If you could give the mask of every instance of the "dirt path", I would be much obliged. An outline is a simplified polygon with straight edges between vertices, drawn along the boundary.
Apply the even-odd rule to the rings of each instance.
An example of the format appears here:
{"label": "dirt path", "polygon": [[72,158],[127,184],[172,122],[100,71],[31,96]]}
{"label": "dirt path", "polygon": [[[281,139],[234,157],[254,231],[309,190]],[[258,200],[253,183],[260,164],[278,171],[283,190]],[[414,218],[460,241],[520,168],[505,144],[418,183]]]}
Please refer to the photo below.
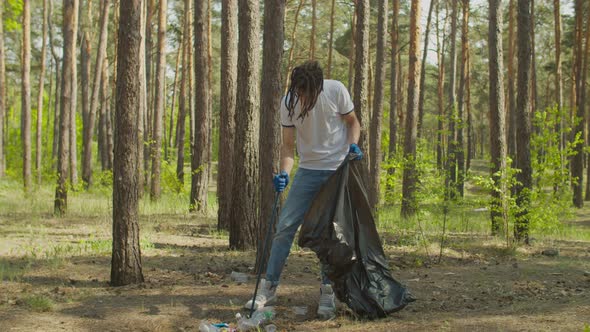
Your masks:
{"label": "dirt path", "polygon": [[[198,331],[200,321],[236,323],[234,317],[253,290],[254,278],[243,284],[232,281],[229,276],[233,270],[250,274],[255,252],[233,252],[226,249],[227,239],[213,231],[205,220],[199,225],[190,224],[181,218],[146,222],[142,225],[148,245],[143,251],[145,284],[111,289],[108,285],[110,267],[108,223],[90,219],[76,219],[59,221],[49,218],[23,226],[22,218],[0,218],[0,268],[2,279],[0,286],[0,331]],[[418,300],[402,311],[382,320],[364,321],[354,318],[343,305],[339,305],[339,317],[325,323],[314,318],[319,294],[319,269],[314,253],[297,249],[292,252],[278,293],[279,297],[274,323],[280,330],[297,331],[325,330],[369,331],[584,331],[590,320],[590,244],[586,242],[554,242],[551,246],[560,250],[558,256],[550,257],[539,253],[547,246],[541,243],[515,251],[507,250],[495,240],[487,237],[457,235],[451,237],[441,264],[434,264],[416,247],[385,246],[395,277],[406,283]],[[307,316],[296,315],[293,307],[307,307]]]}

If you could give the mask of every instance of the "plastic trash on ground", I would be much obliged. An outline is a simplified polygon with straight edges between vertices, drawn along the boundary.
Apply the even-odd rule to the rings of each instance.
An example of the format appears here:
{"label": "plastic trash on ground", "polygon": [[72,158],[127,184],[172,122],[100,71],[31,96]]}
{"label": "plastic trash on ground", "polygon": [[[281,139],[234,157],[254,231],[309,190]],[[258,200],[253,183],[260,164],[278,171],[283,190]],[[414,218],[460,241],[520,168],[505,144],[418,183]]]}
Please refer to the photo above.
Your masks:
{"label": "plastic trash on ground", "polygon": [[305,216],[299,237],[299,246],[309,248],[314,251],[320,260],[339,300],[345,303],[359,316],[369,318],[384,317],[388,314],[400,310],[414,300],[405,287],[392,277],[374,221],[364,185],[358,168],[359,163],[351,162],[347,159],[338,169],[322,186]]}
{"label": "plastic trash on ground", "polygon": [[266,322],[272,320],[275,316],[275,312],[274,307],[270,306],[268,307],[264,307],[259,309],[254,312],[250,318],[242,317],[241,313],[235,314],[238,321],[238,331],[248,331],[256,329]]}
{"label": "plastic trash on ground", "polygon": [[234,271],[232,271],[230,275],[231,280],[232,280],[238,283],[243,283],[247,282],[249,278],[247,274]]}
{"label": "plastic trash on ground", "polygon": [[202,320],[199,326],[199,332],[219,332],[220,330],[219,328],[205,320]]}

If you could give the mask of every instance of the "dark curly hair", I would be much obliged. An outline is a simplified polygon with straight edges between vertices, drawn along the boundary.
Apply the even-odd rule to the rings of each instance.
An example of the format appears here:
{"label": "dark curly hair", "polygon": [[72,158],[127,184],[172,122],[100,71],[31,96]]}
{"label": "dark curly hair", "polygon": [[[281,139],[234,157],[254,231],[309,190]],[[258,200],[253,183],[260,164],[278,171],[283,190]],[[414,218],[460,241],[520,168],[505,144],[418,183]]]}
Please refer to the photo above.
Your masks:
{"label": "dark curly hair", "polygon": [[302,120],[307,116],[309,111],[315,106],[319,95],[323,89],[323,73],[322,69],[317,61],[306,61],[306,62],[294,68],[291,73],[290,80],[290,84],[285,101],[285,105],[288,111],[289,116],[292,121],[295,107],[300,99],[299,93],[304,96],[301,107],[301,112],[297,118]]}

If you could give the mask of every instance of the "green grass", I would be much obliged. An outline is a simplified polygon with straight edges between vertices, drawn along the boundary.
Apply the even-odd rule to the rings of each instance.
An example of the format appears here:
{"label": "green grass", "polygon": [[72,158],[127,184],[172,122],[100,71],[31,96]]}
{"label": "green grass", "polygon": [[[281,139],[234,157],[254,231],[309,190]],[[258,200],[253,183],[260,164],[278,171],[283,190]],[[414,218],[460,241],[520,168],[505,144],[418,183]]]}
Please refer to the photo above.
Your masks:
{"label": "green grass", "polygon": [[27,297],[23,300],[26,306],[31,310],[37,312],[45,312],[52,311],[54,307],[54,302],[49,298],[45,296],[41,295],[33,295]]}
{"label": "green grass", "polygon": [[27,272],[27,266],[21,266],[8,262],[0,260],[0,281],[18,282],[22,280],[23,275]]}

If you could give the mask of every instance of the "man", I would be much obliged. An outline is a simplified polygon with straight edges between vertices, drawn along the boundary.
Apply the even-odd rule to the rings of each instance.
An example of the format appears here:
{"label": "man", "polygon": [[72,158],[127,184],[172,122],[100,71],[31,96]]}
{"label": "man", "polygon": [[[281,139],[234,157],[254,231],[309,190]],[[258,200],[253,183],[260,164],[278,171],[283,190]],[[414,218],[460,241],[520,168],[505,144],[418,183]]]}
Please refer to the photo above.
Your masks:
{"label": "man", "polygon": [[[357,144],[360,136],[360,124],[353,110],[353,104],[348,91],[341,82],[333,80],[324,80],[322,70],[317,61],[308,61],[293,69],[290,79],[290,86],[287,94],[281,102],[280,111],[283,139],[281,151],[280,173],[274,176],[273,181],[277,192],[283,192],[289,183],[289,175],[293,167],[295,139],[299,156],[299,167],[294,177],[290,191],[282,209],[276,229],[267,266],[266,279],[261,279],[260,288],[255,300],[255,308],[262,307],[276,301],[276,291],[281,273],[293,242],[297,230],[302,223],[304,215],[310,206],[313,198],[323,184],[345,159],[349,153],[354,153],[357,159],[361,159],[363,155]],[[330,319],[335,317],[335,298],[330,282],[322,271],[322,283],[320,287],[320,298],[317,313],[321,319]],[[252,299],[245,304],[246,309],[252,307]]]}

